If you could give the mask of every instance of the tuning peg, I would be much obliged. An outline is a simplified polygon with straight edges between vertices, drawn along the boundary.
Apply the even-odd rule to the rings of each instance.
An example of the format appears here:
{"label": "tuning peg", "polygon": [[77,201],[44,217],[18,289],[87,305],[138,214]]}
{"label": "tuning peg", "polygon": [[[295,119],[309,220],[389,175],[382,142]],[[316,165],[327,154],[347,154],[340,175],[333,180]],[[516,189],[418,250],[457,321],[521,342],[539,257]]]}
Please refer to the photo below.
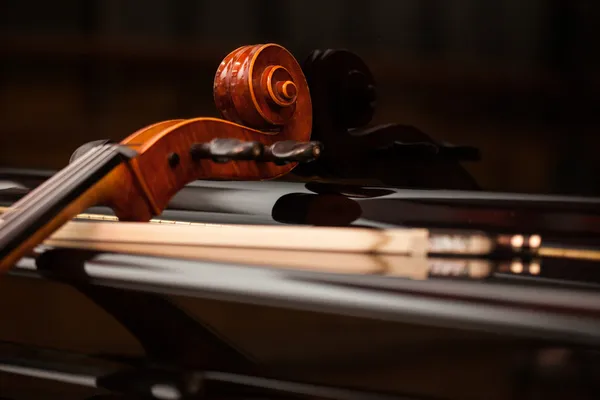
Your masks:
{"label": "tuning peg", "polygon": [[290,140],[273,143],[271,146],[265,147],[263,155],[261,159],[265,161],[271,161],[277,164],[283,164],[291,162],[309,162],[319,157],[322,151],[322,144],[319,142],[301,142]]}
{"label": "tuning peg", "polygon": [[244,141],[236,139],[224,138],[217,138],[205,143],[199,143],[193,144],[190,150],[191,155],[194,160],[209,158],[215,162],[222,163],[238,160],[257,160],[263,153],[264,148],[260,142],[252,141]]}
{"label": "tuning peg", "polygon": [[251,141],[244,141],[236,139],[218,138],[206,143],[197,143],[192,145],[190,152],[194,160],[209,158],[215,162],[224,163],[229,161],[242,160],[253,160],[267,162],[273,162],[277,164],[284,164],[292,162],[308,162],[314,160],[321,154],[322,148],[322,144],[318,142],[302,142],[291,140],[277,142],[269,146],[265,147],[259,142]]}

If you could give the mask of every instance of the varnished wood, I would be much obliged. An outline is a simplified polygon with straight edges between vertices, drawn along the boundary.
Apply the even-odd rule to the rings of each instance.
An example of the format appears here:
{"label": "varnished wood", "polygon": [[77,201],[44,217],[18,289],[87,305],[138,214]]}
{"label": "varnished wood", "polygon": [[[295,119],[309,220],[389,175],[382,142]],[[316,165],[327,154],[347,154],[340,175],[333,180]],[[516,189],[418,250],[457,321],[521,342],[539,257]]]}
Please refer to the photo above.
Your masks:
{"label": "varnished wood", "polygon": [[[230,53],[220,65],[215,77],[214,90],[215,103],[225,118],[231,121],[261,129],[273,130],[281,127],[282,133],[289,131],[310,131],[312,124],[312,106],[307,83],[301,68],[291,54],[283,47],[273,44],[258,46],[247,46],[241,47]],[[309,140],[306,136],[303,140]]]}
{"label": "varnished wood", "polygon": [[[8,269],[21,257],[69,220],[91,206],[100,204],[112,207],[121,221],[147,221],[161,212],[173,195],[189,182],[200,179],[256,180],[272,179],[285,174],[295,167],[296,163],[281,165],[268,162],[244,161],[232,161],[225,163],[217,163],[210,159],[194,160],[189,152],[193,144],[210,142],[214,138],[228,138],[246,141],[258,141],[267,146],[282,140],[309,141],[312,124],[312,108],[309,90],[300,65],[288,51],[279,45],[267,45],[245,46],[229,54],[221,64],[215,77],[214,88],[215,101],[220,112],[231,121],[213,118],[197,118],[186,120],[173,120],[160,122],[138,130],[120,143],[136,151],[137,156],[117,167],[65,208],[56,216],[0,261],[0,271]],[[179,163],[168,162],[174,154]],[[279,104],[273,100],[273,96],[280,100]],[[12,210],[17,213],[23,210]]]}

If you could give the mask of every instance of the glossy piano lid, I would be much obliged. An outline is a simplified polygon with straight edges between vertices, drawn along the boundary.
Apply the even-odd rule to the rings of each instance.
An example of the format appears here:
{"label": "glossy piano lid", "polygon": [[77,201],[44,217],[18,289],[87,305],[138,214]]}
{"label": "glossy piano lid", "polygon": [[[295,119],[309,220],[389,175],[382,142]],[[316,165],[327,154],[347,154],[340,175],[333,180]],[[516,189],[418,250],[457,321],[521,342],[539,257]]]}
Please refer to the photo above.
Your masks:
{"label": "glossy piano lid", "polygon": [[216,262],[212,260],[191,260],[110,253],[83,252],[70,249],[43,250],[37,262],[33,259],[23,259],[11,273],[15,276],[48,278],[72,283],[81,280],[95,285],[174,296],[224,300],[234,302],[352,316],[364,318],[479,331],[489,331],[539,339],[563,340],[571,343],[600,344],[600,293],[567,286],[558,287],[539,285],[532,286],[494,278],[494,269],[485,274],[485,266],[479,265],[474,269],[479,273],[469,274],[469,267],[462,269],[455,266],[454,273],[439,273],[440,266],[407,259],[394,259],[395,270],[379,271],[365,270],[343,271],[347,261],[340,259],[340,271],[315,271],[310,264],[304,269],[296,267],[269,268],[240,262]]}

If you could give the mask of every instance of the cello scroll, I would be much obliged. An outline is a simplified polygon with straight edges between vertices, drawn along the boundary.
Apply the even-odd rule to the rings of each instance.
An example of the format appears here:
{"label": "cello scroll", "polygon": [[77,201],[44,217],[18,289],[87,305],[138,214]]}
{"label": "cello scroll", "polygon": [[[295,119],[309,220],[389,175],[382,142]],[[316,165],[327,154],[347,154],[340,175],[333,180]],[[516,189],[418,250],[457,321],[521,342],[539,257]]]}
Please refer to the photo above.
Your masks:
{"label": "cello scroll", "polygon": [[312,104],[307,83],[301,68],[292,55],[283,47],[272,44],[254,46],[243,46],[227,55],[217,70],[214,82],[214,97],[216,105],[223,117],[233,122],[269,132],[285,134],[292,131],[299,136],[296,140],[308,140],[312,125]]}
{"label": "cello scroll", "polygon": [[[121,143],[137,151],[139,155],[131,163],[155,216],[166,207],[170,198],[189,182],[200,179],[253,180],[272,179],[288,173],[296,166],[298,161],[308,161],[318,156],[321,149],[319,143],[309,142],[312,126],[312,105],[307,83],[300,65],[286,49],[276,44],[268,44],[241,47],[227,55],[218,68],[214,82],[214,98],[218,109],[227,120],[211,118],[198,118],[186,120],[161,122],[136,132]],[[270,95],[278,90],[293,95],[285,105],[277,104]],[[280,147],[295,148],[288,157],[281,157]],[[118,211],[122,198],[107,199]],[[124,219],[140,219],[123,213]]]}

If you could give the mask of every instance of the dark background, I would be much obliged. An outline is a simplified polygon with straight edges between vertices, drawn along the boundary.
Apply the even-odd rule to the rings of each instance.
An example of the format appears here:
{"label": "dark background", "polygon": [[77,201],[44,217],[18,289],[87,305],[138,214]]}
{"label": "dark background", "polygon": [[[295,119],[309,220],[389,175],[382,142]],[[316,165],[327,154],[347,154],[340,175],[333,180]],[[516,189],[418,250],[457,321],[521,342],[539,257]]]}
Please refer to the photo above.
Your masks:
{"label": "dark background", "polygon": [[170,118],[217,115],[212,98],[212,82],[216,68],[225,55],[240,45],[275,41],[287,47],[302,61],[312,49],[344,47],[360,54],[370,66],[378,82],[378,109],[375,122],[395,122],[415,125],[437,139],[481,147],[484,161],[466,166],[487,190],[600,195],[599,126],[600,62],[598,41],[600,2],[568,1],[397,0],[363,1],[323,0],[229,0],[51,1],[17,0],[0,3],[0,166],[58,169],[67,163],[71,152],[80,144],[97,138],[121,139],[147,124]]}

